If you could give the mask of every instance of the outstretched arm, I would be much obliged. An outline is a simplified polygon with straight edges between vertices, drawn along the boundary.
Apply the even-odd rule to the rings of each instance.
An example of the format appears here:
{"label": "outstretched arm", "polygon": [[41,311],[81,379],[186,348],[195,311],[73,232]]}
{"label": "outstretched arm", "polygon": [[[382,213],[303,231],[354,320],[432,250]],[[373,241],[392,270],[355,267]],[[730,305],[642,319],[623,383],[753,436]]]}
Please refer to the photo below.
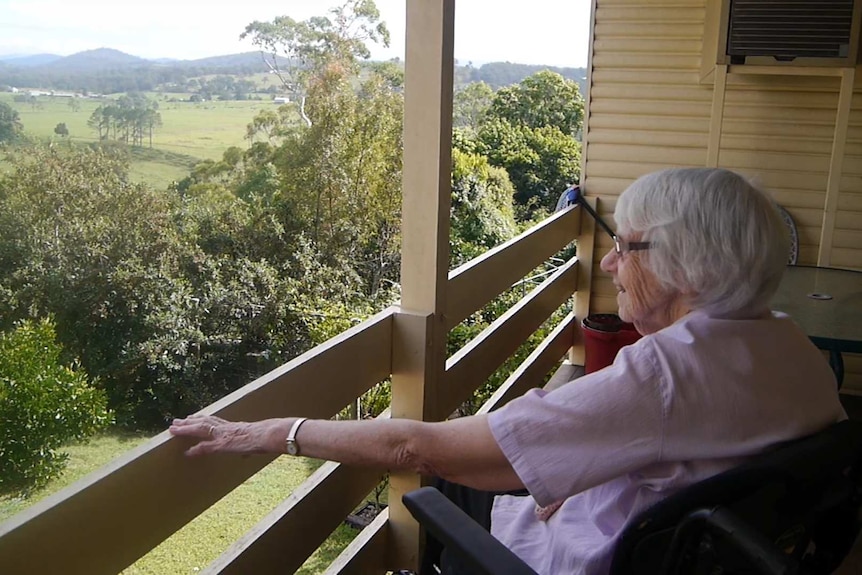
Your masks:
{"label": "outstretched arm", "polygon": [[[308,420],[300,428],[296,438],[303,456],[336,461],[351,465],[377,467],[392,470],[412,470],[425,475],[433,475],[474,488],[488,490],[509,490],[523,488],[523,484],[493,438],[486,416],[480,415],[436,423],[421,422],[405,419],[349,421]],[[285,439],[296,418],[270,419],[251,423],[231,422],[212,416],[193,416],[186,419],[175,420],[170,428],[172,434],[201,440],[187,451],[190,456],[212,453],[285,453]]]}

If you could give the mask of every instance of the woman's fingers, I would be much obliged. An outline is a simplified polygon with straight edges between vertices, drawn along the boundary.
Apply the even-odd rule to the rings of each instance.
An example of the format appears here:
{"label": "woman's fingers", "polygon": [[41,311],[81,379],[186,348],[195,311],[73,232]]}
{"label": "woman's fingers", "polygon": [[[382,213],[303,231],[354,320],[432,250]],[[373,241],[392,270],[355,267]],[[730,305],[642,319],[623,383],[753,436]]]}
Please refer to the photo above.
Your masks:
{"label": "woman's fingers", "polygon": [[196,437],[201,437],[208,436],[210,425],[202,421],[196,422],[190,422],[173,422],[169,429],[172,434],[176,435]]}
{"label": "woman's fingers", "polygon": [[169,432],[175,436],[195,439],[199,441],[187,450],[186,454],[192,456],[221,452],[245,454],[262,452],[259,434],[252,433],[250,424],[239,422],[231,422],[215,416],[191,416],[185,419],[174,420],[169,428]]}
{"label": "woman's fingers", "polygon": [[212,441],[204,441],[194,445],[186,450],[185,453],[188,456],[195,456],[204,455],[216,451],[216,443]]}
{"label": "woman's fingers", "polygon": [[173,419],[170,426],[172,430],[184,427],[192,427],[205,426],[208,430],[210,427],[215,427],[220,425],[229,423],[227,420],[213,415],[193,414],[186,418],[179,418]]}
{"label": "woman's fingers", "polygon": [[216,438],[216,426],[209,422],[210,420],[197,418],[197,420],[181,420],[177,423],[171,425],[169,429],[170,433],[175,436],[199,439],[200,441],[186,450],[185,453],[190,456],[196,456],[214,452],[224,450],[224,445]]}

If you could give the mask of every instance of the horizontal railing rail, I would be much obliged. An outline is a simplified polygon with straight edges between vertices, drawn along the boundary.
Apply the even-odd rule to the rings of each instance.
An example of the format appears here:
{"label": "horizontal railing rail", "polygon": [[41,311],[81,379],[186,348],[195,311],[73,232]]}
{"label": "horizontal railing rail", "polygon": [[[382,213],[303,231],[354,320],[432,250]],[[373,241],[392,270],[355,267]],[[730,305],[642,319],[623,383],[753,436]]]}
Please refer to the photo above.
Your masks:
{"label": "horizontal railing rail", "polygon": [[367,575],[371,573],[384,573],[391,570],[388,566],[387,542],[389,511],[388,507],[382,511],[348,546],[330,566],[323,575]]}

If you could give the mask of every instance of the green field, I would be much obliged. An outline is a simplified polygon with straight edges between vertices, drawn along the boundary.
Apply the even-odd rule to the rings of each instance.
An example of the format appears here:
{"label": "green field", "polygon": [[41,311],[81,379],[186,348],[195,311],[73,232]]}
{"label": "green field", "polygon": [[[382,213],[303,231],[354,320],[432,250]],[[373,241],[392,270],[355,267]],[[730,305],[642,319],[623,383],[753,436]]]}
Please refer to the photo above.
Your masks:
{"label": "green field", "polygon": [[[282,501],[294,489],[319,466],[320,462],[302,458],[280,457],[244,483],[123,572],[124,575],[167,575],[196,573],[204,568]],[[28,500],[0,497],[0,522],[47,496],[71,484],[125,452],[145,442],[146,436],[111,431],[84,444],[71,445],[64,449],[70,456],[69,464],[63,475]],[[298,573],[309,575],[322,572],[358,532],[343,523],[306,563]]]}
{"label": "green field", "polygon": [[[156,188],[163,188],[172,182],[185,177],[194,163],[204,159],[220,159],[224,150],[231,146],[247,147],[248,143],[244,138],[247,125],[258,111],[275,107],[266,95],[263,100],[202,102],[172,101],[188,98],[189,94],[148,94],[158,102],[163,125],[155,131],[151,151],[148,147],[132,151],[131,177],[136,181],[147,183]],[[39,139],[56,141],[61,139],[53,132],[58,123],[65,123],[69,131],[69,139],[74,143],[89,143],[98,141],[97,132],[86,125],[93,112],[103,101],[95,99],[75,98],[80,107],[77,111],[70,108],[70,98],[39,96],[36,105],[14,102],[12,93],[0,93],[0,100],[13,106],[18,112],[26,133]]]}

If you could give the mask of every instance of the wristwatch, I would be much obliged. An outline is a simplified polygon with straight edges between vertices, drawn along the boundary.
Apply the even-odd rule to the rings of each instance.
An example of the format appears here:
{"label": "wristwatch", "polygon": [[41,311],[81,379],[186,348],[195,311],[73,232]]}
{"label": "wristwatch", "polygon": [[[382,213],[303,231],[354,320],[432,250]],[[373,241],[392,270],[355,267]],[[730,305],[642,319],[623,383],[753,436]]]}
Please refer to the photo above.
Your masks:
{"label": "wristwatch", "polygon": [[300,427],[307,419],[303,417],[296,420],[290,429],[286,441],[286,450],[287,454],[294,456],[300,455],[300,448],[298,443],[296,440],[296,435]]}

